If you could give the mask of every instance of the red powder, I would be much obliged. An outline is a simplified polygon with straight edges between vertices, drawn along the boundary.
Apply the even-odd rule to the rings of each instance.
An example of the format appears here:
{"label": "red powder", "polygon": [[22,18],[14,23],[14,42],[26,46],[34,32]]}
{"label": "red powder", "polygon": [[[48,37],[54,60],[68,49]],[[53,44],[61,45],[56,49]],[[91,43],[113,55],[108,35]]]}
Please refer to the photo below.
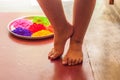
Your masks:
{"label": "red powder", "polygon": [[42,30],[46,30],[46,27],[44,25],[40,24],[33,23],[29,28],[29,29],[32,33]]}

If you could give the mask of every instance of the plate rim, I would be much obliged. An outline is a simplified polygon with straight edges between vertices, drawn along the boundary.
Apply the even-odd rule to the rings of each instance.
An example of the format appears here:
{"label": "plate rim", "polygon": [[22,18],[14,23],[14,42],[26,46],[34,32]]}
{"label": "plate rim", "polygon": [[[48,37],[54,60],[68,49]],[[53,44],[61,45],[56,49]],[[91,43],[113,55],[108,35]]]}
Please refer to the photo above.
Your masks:
{"label": "plate rim", "polygon": [[35,37],[27,36],[23,36],[15,33],[10,30],[10,25],[15,21],[19,19],[25,19],[26,17],[26,19],[30,17],[41,16],[39,17],[44,17],[48,18],[44,15],[30,15],[28,16],[24,16],[16,18],[12,20],[8,23],[7,28],[9,32],[10,33],[15,36],[20,38],[27,39],[44,39],[49,38],[54,36],[54,32],[53,32],[50,34],[46,36]]}

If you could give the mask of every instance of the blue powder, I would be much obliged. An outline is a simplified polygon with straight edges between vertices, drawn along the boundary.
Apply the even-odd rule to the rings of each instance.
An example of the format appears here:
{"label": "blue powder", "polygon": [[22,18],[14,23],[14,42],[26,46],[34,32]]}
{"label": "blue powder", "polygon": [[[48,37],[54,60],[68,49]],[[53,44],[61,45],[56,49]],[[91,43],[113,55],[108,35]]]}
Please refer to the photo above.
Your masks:
{"label": "blue powder", "polygon": [[27,36],[31,36],[32,34],[29,30],[21,28],[22,27],[19,27],[17,28],[11,32],[18,34],[18,35]]}

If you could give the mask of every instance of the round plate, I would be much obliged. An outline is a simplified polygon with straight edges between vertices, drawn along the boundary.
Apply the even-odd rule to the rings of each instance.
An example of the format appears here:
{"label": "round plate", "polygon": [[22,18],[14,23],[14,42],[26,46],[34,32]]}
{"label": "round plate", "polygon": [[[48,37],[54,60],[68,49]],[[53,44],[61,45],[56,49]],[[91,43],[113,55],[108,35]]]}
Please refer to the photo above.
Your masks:
{"label": "round plate", "polygon": [[[47,38],[52,37],[54,36],[54,32],[52,27],[50,23],[47,18],[48,17],[42,16],[25,16],[27,17],[22,17],[12,20],[8,25],[8,29],[10,33],[17,37],[25,39],[43,39]],[[37,34],[37,36],[32,36],[35,34]],[[30,34],[28,35],[28,30]],[[40,27],[43,26],[43,29]],[[27,33],[26,33],[25,31],[27,31]],[[35,28],[34,26],[35,23]],[[18,29],[19,27],[19,31]],[[25,35],[27,34],[27,36]],[[16,32],[17,31],[19,32]],[[45,35],[42,35],[43,34]]]}

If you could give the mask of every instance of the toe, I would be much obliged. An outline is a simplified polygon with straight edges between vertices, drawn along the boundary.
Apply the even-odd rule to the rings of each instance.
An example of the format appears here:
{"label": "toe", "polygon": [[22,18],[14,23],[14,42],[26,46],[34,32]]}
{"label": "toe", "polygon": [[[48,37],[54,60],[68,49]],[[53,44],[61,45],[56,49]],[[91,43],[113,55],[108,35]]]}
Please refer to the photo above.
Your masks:
{"label": "toe", "polygon": [[77,65],[81,63],[82,62],[81,59],[77,59],[74,61],[74,65]]}
{"label": "toe", "polygon": [[51,57],[53,54],[54,53],[49,53],[48,56],[49,59],[51,59]]}
{"label": "toe", "polygon": [[68,65],[71,66],[72,64],[72,59],[68,58]]}
{"label": "toe", "polygon": [[61,56],[61,54],[55,53],[49,57],[51,58],[49,59],[56,59]]}
{"label": "toe", "polygon": [[75,65],[79,64],[78,63],[78,60],[76,58],[74,64]]}
{"label": "toe", "polygon": [[74,58],[72,61],[72,65],[75,65],[76,60]]}
{"label": "toe", "polygon": [[54,49],[53,49],[49,52],[48,56],[50,56],[54,54]]}
{"label": "toe", "polygon": [[49,56],[49,59],[54,59],[55,58],[54,54],[53,54]]}
{"label": "toe", "polygon": [[82,59],[80,57],[78,60],[78,64],[82,63]]}
{"label": "toe", "polygon": [[66,57],[64,57],[62,61],[63,66],[64,65],[68,64],[68,58]]}
{"label": "toe", "polygon": [[56,59],[62,55],[62,53],[58,53],[60,52],[54,50],[54,48],[53,48],[48,55],[48,58],[52,60],[55,59]]}

